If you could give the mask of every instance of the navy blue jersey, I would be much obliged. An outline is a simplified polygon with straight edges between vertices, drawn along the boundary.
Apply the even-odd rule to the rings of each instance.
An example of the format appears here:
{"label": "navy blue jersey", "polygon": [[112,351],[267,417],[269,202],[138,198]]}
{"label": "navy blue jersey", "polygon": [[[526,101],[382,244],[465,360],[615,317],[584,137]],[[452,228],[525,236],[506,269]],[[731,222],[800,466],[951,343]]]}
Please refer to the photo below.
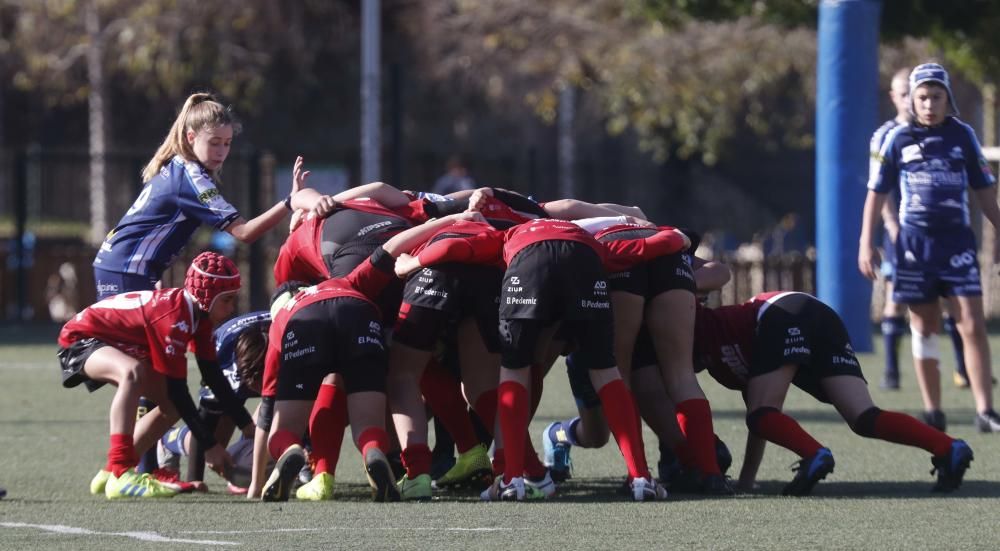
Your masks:
{"label": "navy blue jersey", "polygon": [[889,131],[875,160],[879,167],[871,173],[867,188],[878,193],[887,193],[894,189],[900,190],[899,220],[902,226],[933,230],[969,227],[968,188],[979,189],[991,186],[995,181],[972,129],[956,118],[948,117],[941,125],[931,127],[909,124],[900,124]]}
{"label": "navy blue jersey", "polygon": [[[237,397],[245,401],[248,397],[256,397],[257,393],[247,388],[242,385],[235,361],[235,348],[238,337],[246,330],[253,330],[260,331],[266,334],[270,328],[271,316],[269,311],[257,311],[232,318],[217,328],[213,335],[219,366]],[[202,386],[200,396],[203,405],[208,401],[214,402],[215,398],[209,387]]]}
{"label": "navy blue jersey", "polygon": [[201,224],[209,225],[220,231],[225,229],[241,215],[223,198],[210,176],[200,164],[176,156],[146,183],[138,197],[115,228],[109,233],[99,250],[93,265],[105,271],[159,277],[181,251]]}

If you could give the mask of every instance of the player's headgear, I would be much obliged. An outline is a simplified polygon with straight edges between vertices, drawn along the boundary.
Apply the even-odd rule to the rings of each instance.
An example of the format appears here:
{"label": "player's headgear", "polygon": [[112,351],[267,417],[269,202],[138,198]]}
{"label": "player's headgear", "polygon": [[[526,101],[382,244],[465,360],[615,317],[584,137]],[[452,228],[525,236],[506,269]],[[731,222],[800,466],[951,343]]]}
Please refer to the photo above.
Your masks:
{"label": "player's headgear", "polygon": [[950,107],[954,115],[958,116],[959,112],[950,85],[950,79],[948,73],[940,64],[934,63],[926,63],[917,66],[911,72],[909,76],[909,83],[910,99],[909,108],[911,116],[915,116],[914,101],[914,92],[918,86],[931,82],[941,85],[946,91]]}
{"label": "player's headgear", "polygon": [[210,311],[216,299],[222,295],[236,292],[240,289],[241,281],[239,270],[233,261],[222,255],[210,251],[199,254],[192,262],[186,274],[184,286],[185,291],[198,305],[205,312]]}

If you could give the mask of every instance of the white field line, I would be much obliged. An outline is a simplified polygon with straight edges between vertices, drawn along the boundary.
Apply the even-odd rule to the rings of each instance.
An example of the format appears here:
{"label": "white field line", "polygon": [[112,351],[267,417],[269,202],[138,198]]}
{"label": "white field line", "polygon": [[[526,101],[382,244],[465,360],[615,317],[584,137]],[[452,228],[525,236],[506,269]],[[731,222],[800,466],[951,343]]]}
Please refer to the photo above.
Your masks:
{"label": "white field line", "polygon": [[154,532],[103,532],[63,525],[52,525],[9,522],[0,522],[0,527],[13,528],[32,528],[44,531],[63,534],[82,535],[115,536],[131,538],[143,541],[171,543],[184,543],[188,544],[222,546],[229,545],[240,545],[239,542],[208,540],[183,539],[166,537]]}
{"label": "white field line", "polygon": [[179,534],[200,535],[228,535],[251,534],[259,534],[289,532],[310,532],[333,531],[362,531],[366,532],[379,531],[425,531],[480,532],[508,531],[510,528],[496,527],[447,527],[443,528],[431,527],[416,527],[410,528],[388,527],[344,527],[304,528],[285,528],[250,530],[208,530],[180,531]]}

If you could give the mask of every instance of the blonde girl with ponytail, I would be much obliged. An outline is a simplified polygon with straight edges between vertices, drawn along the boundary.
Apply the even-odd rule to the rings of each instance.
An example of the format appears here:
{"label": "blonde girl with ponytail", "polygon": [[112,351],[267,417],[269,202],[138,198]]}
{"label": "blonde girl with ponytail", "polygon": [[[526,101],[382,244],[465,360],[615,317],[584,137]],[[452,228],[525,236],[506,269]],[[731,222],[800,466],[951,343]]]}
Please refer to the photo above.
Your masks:
{"label": "blonde girl with ponytail", "polygon": [[[209,93],[194,93],[187,98],[166,137],[142,172],[143,187],[139,195],[118,224],[107,236],[94,261],[95,277],[99,299],[124,292],[153,289],[164,271],[182,250],[198,227],[204,224],[229,233],[243,243],[251,243],[283,220],[290,209],[291,196],[248,221],[224,198],[218,187],[221,169],[230,152],[233,137],[241,131],[240,123],[230,108]],[[298,173],[292,184],[292,195],[300,188],[304,175]]]}

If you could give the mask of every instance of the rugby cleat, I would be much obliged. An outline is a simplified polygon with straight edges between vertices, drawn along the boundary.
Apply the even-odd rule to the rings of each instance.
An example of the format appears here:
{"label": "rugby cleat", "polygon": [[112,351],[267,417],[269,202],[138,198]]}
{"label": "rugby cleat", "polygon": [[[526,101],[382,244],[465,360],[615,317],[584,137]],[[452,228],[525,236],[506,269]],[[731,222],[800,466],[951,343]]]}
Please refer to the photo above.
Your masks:
{"label": "rugby cleat", "polygon": [[432,496],[432,491],[430,475],[425,473],[416,476],[412,481],[408,475],[404,475],[397,484],[401,499],[407,501],[429,501]]}
{"label": "rugby cleat", "polygon": [[974,458],[973,452],[966,442],[962,440],[954,440],[948,454],[931,458],[933,467],[931,474],[937,474],[937,480],[932,488],[932,492],[940,492],[944,493],[953,491],[960,486],[965,472]]}
{"label": "rugby cleat", "polygon": [[546,427],[542,432],[542,438],[544,455],[543,464],[548,467],[553,480],[557,482],[563,482],[572,477],[572,463],[570,455],[572,445],[567,442],[553,441],[550,430],[560,422],[553,422]]}
{"label": "rugby cleat", "polygon": [[467,451],[459,455],[455,465],[442,476],[433,483],[435,487],[441,489],[469,486],[479,490],[487,488],[493,481],[492,466],[485,447],[481,445],[477,445]]}
{"label": "rugby cleat", "polygon": [[159,468],[150,473],[154,479],[164,486],[173,490],[177,493],[190,493],[199,488],[195,483],[181,481],[179,474],[176,470],[165,468]]}
{"label": "rugby cleat", "polygon": [[663,500],[667,499],[668,493],[666,489],[656,481],[643,477],[638,477],[631,480],[629,484],[632,499],[637,502]]}
{"label": "rugby cleat", "polygon": [[400,501],[400,495],[396,485],[392,470],[385,455],[379,448],[373,446],[367,449],[364,459],[367,478],[372,490],[373,501],[379,502],[394,501]]}
{"label": "rugby cleat", "polygon": [[541,493],[543,498],[552,497],[556,492],[557,487],[551,475],[551,471],[547,470],[545,475],[538,479],[533,479],[529,477],[524,478],[526,486],[529,486]]}
{"label": "rugby cleat", "polygon": [[801,459],[793,469],[796,473],[795,478],[782,490],[782,495],[791,496],[804,496],[809,495],[815,485],[829,474],[833,472],[835,464],[834,458],[830,450],[826,448],[821,448],[812,457]]}
{"label": "rugby cleat", "polygon": [[315,474],[310,481],[298,487],[295,495],[298,500],[307,501],[326,501],[334,499],[334,487],[335,477],[329,473],[324,472]]}
{"label": "rugby cleat", "polygon": [[168,498],[177,495],[175,491],[160,483],[148,473],[139,474],[132,470],[127,470],[117,477],[112,475],[107,480],[104,491],[105,495],[109,499],[132,498]]}
{"label": "rugby cleat", "polygon": [[90,484],[90,493],[93,495],[100,495],[105,493],[105,489],[107,482],[111,476],[111,472],[102,469],[95,475]]}
{"label": "rugby cleat", "polygon": [[293,444],[283,452],[276,462],[274,467],[262,490],[261,500],[266,502],[283,501],[288,501],[293,484],[306,460],[303,448],[297,444]]}
{"label": "rugby cleat", "polygon": [[724,496],[730,496],[735,494],[735,490],[727,477],[721,474],[715,474],[704,476],[701,481],[701,488],[699,493],[703,495]]}
{"label": "rugby cleat", "polygon": [[983,413],[977,414],[975,418],[975,426],[980,433],[987,433],[1000,432],[1000,417],[995,410],[991,409]]}
{"label": "rugby cleat", "polygon": [[547,497],[542,491],[531,485],[525,483],[524,478],[519,477],[512,478],[511,482],[504,484],[502,476],[497,476],[492,485],[480,494],[480,499],[484,501],[512,501],[541,500]]}
{"label": "rugby cleat", "polygon": [[946,426],[947,426],[945,414],[939,410],[934,410],[932,411],[926,411],[922,413],[921,418],[924,423],[942,432],[946,432]]}

